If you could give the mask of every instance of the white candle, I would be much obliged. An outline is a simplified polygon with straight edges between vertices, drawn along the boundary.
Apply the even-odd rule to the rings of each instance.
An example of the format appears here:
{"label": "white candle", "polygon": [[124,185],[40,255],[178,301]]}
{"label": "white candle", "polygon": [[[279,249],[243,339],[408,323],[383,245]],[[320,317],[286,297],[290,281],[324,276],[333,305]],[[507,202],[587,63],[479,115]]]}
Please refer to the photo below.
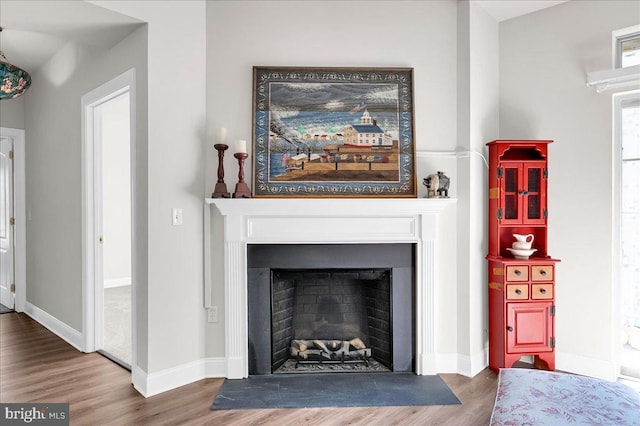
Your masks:
{"label": "white candle", "polygon": [[227,130],[226,128],[218,128],[216,134],[216,143],[219,144],[226,144],[226,140]]}
{"label": "white candle", "polygon": [[236,143],[236,152],[239,153],[247,153],[246,141],[244,140],[237,140]]}

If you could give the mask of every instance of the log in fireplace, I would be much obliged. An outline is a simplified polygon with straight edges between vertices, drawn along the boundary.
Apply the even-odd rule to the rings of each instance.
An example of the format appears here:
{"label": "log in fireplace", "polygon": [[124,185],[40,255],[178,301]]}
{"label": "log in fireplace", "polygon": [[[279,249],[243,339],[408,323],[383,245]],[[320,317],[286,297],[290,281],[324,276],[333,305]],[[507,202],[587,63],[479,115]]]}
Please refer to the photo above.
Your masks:
{"label": "log in fireplace", "polygon": [[308,244],[262,245],[254,244],[247,247],[248,282],[249,374],[273,374],[290,360],[298,363],[346,363],[361,362],[367,364],[371,360],[391,371],[402,372],[414,371],[414,244]]}

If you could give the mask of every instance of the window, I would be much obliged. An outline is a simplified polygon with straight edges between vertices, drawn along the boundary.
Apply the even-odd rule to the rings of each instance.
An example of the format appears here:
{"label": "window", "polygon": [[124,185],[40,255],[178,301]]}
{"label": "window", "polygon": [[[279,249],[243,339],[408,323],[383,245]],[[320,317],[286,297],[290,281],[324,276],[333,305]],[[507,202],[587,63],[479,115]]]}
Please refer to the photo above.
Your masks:
{"label": "window", "polygon": [[623,68],[640,64],[640,32],[620,36],[616,38],[616,68]]}
{"label": "window", "polygon": [[614,97],[614,111],[616,132],[615,139],[619,199],[616,204],[619,229],[617,237],[618,242],[618,269],[619,297],[623,345],[620,357],[620,371],[622,375],[640,378],[640,91],[636,91]]}
{"label": "window", "polygon": [[[615,243],[614,260],[614,277],[619,334],[623,338],[616,341],[618,352],[619,373],[623,376],[640,378],[640,89],[613,95],[614,158],[614,239]],[[636,86],[638,81],[636,69],[640,66],[640,24],[613,32],[615,71],[624,72],[630,84],[619,87],[624,88]]]}

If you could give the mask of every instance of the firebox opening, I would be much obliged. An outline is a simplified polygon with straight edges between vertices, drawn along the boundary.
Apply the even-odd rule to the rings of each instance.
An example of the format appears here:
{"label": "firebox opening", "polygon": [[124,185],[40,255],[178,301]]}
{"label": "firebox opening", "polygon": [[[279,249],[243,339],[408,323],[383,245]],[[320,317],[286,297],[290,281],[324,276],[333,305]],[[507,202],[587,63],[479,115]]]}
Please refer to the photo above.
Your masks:
{"label": "firebox opening", "polygon": [[272,373],[300,371],[304,363],[305,371],[390,371],[392,367],[392,331],[391,269],[315,269],[311,270],[272,270],[271,309],[272,350],[271,359],[271,369]]}
{"label": "firebox opening", "polygon": [[397,244],[251,244],[247,246],[248,375],[267,375],[279,372],[293,362],[291,372],[308,372],[301,365],[315,371],[314,362],[322,360],[323,371],[330,371],[342,364],[349,366],[345,371],[358,371],[364,366],[367,371],[379,371],[376,366],[387,371],[404,373],[415,371],[415,244],[401,243]]}

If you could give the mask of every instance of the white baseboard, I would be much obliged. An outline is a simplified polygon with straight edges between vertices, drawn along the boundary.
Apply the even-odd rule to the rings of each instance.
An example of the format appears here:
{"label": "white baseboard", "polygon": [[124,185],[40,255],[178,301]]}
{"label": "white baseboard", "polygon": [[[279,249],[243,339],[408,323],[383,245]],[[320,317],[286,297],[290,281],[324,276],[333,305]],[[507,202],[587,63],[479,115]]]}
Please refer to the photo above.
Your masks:
{"label": "white baseboard", "polygon": [[36,321],[64,340],[78,350],[82,352],[83,342],[83,337],[82,333],[76,330],[39,308],[27,301],[25,304],[24,312]]}
{"label": "white baseboard", "polygon": [[205,364],[206,378],[222,378],[226,377],[227,365],[226,358],[222,357],[218,357],[216,358],[205,358]]}
{"label": "white baseboard", "polygon": [[[132,382],[136,390],[145,397],[149,397],[173,389],[207,378],[227,377],[227,363],[224,357],[216,358],[207,358],[149,374],[136,366],[132,366]],[[83,351],[83,337],[81,333],[31,303],[26,302],[24,313],[67,342],[79,351]]]}
{"label": "white baseboard", "polygon": [[122,278],[118,278],[106,280],[104,280],[104,285],[103,283],[104,288],[111,288],[125,286],[130,286],[132,282],[130,277],[124,277]]}
{"label": "white baseboard", "polygon": [[464,376],[469,377],[473,377],[478,374],[488,366],[488,352],[486,348],[470,356],[458,354],[457,367],[457,373]]}
{"label": "white baseboard", "polygon": [[556,370],[592,377],[599,378],[604,380],[613,381],[617,380],[618,372],[614,362],[598,359],[589,358],[574,354],[556,351],[556,359],[555,366]]}
{"label": "white baseboard", "polygon": [[151,396],[147,394],[147,373],[141,369],[137,366],[132,366],[132,383],[134,387],[142,396],[146,397]]}
{"label": "white baseboard", "polygon": [[212,378],[225,377],[226,373],[226,362],[225,358],[206,358],[150,374],[145,372],[138,367],[132,368],[132,381],[135,389],[145,397],[150,397],[206,378]]}
{"label": "white baseboard", "polygon": [[459,355],[456,353],[449,353],[447,354],[437,354],[437,372],[445,374],[458,374],[458,361]]}

